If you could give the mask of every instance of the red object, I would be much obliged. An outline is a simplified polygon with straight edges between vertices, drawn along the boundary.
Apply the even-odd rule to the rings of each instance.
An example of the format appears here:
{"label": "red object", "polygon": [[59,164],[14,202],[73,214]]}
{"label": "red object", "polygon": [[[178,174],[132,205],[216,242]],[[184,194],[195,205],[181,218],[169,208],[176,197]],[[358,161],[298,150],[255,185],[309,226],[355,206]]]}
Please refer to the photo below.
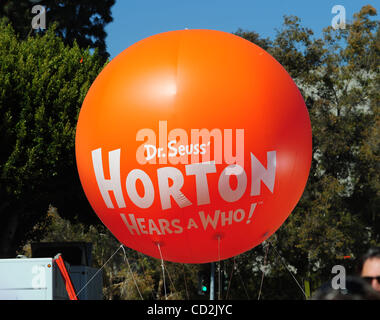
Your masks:
{"label": "red object", "polygon": [[145,39],[133,45],[114,58],[100,73],[88,92],[79,115],[76,134],[76,156],[79,175],[85,193],[92,207],[102,221],[124,245],[160,260],[159,243],[164,260],[186,263],[203,263],[229,258],[249,250],[271,236],[287,218],[301,197],[308,178],[312,152],[312,135],[308,112],[298,88],[284,68],[263,49],[240,37],[225,32],[206,30],[183,30],[163,33]]}
{"label": "red object", "polygon": [[81,64],[83,61],[83,56],[80,61]]}
{"label": "red object", "polygon": [[70,300],[78,300],[71,279],[67,270],[64,262],[61,255],[59,255],[54,261],[56,262],[59,269],[64,280],[67,292]]}
{"label": "red object", "polygon": [[342,258],[346,259],[350,259],[352,257],[350,256],[345,256]]}

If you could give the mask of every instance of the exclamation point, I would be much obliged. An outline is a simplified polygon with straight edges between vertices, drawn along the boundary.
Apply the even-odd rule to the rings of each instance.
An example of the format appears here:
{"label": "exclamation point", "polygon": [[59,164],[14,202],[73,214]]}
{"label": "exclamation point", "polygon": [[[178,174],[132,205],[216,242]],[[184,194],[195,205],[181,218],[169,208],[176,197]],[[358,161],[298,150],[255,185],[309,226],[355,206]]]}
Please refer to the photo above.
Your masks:
{"label": "exclamation point", "polygon": [[252,221],[250,220],[257,205],[257,203],[252,203],[250,208],[249,215],[249,216],[246,223],[248,224]]}

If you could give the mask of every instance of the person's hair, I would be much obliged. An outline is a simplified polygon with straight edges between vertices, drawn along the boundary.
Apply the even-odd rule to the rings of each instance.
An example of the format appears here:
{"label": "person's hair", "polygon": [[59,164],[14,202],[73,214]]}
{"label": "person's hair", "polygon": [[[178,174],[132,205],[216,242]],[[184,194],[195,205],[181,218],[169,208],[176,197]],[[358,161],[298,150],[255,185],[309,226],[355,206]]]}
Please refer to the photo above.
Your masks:
{"label": "person's hair", "polygon": [[312,300],[380,300],[380,294],[373,289],[366,281],[359,277],[348,276],[346,279],[345,289],[335,289],[331,287],[331,282],[327,282],[318,289],[312,297]]}
{"label": "person's hair", "polygon": [[368,259],[376,258],[380,259],[380,247],[371,247],[362,257],[360,263],[359,270],[358,270],[360,275],[361,274],[364,264]]}

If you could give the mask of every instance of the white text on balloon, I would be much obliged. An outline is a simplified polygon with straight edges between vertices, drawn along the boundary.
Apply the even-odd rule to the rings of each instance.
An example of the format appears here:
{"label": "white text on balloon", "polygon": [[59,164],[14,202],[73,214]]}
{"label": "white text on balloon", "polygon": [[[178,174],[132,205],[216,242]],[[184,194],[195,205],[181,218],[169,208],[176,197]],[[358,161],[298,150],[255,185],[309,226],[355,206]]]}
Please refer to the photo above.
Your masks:
{"label": "white text on balloon", "polygon": [[[118,208],[126,208],[120,172],[120,149],[113,150],[108,153],[109,169],[109,179],[105,178],[105,174],[103,168],[102,153],[101,148],[92,151],[92,159],[95,176],[99,189],[107,208],[115,208],[108,192],[112,191],[115,197]],[[183,194],[181,190],[185,182],[184,176],[180,170],[174,167],[161,167],[157,169],[158,191],[161,203],[162,210],[170,209],[172,206],[172,198],[180,208],[192,205],[192,202]],[[128,196],[134,205],[140,208],[148,208],[153,204],[155,196],[155,192],[151,178],[142,169],[133,169],[128,174],[125,181],[125,185]],[[229,165],[220,173],[218,184],[218,189],[220,197],[225,201],[229,203],[238,201],[244,194],[247,188],[247,175],[244,169],[238,165]],[[267,168],[265,168],[257,158],[251,152],[251,181],[250,196],[258,196],[261,192],[261,183],[262,181],[273,194],[274,190],[276,169],[276,151],[271,151],[267,153]],[[185,165],[186,176],[195,176],[195,186],[197,202],[197,206],[211,203],[208,185],[207,175],[217,173],[215,162],[204,162]],[[144,194],[142,197],[137,191],[136,184],[139,179],[144,188]],[[235,175],[237,180],[237,187],[232,190],[229,180],[232,175]],[[235,170],[236,166],[240,170]]]}
{"label": "white text on balloon", "polygon": [[[139,164],[156,164],[158,159],[158,164],[165,164],[169,163],[174,165],[179,163],[183,164],[194,163],[198,163],[201,155],[202,162],[210,161],[213,152],[213,159],[216,164],[237,164],[244,168],[244,129],[235,129],[235,143],[233,143],[233,129],[222,129],[215,128],[211,130],[205,129],[192,129],[189,135],[185,129],[177,128],[168,131],[167,121],[159,121],[158,128],[158,142],[156,132],[152,129],[148,128],[140,129],[136,135],[136,141],[145,141],[136,149],[136,159]],[[233,146],[235,146],[235,157],[233,154]]]}

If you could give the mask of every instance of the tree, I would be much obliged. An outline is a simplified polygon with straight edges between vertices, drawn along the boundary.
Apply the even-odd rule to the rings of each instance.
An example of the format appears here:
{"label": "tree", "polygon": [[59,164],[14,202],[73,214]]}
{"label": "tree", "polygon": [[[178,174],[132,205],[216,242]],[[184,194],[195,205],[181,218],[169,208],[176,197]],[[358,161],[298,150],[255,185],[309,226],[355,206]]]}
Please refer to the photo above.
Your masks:
{"label": "tree", "polygon": [[[348,273],[353,273],[357,259],[371,245],[380,245],[379,192],[379,123],[379,22],[373,19],[377,12],[372,6],[365,6],[354,17],[353,21],[346,24],[346,29],[334,30],[330,27],[325,29],[322,38],[316,40],[312,30],[303,27],[298,17],[285,17],[283,27],[273,40],[263,39],[255,32],[238,30],[237,34],[263,47],[285,67],[300,89],[309,111],[313,134],[313,160],[308,182],[302,197],[291,215],[279,230],[262,245],[236,257],[223,261],[221,269],[217,269],[228,281],[223,286],[223,299],[304,299],[304,281],[309,280],[313,289],[332,278],[331,269],[336,264],[344,265]],[[36,239],[43,234],[46,240],[69,240],[92,239],[98,266],[102,266],[119,246],[103,227],[95,224],[98,220],[91,211],[78,180],[74,157],[74,130],[80,105],[90,85],[102,67],[97,55],[82,50],[76,45],[66,48],[50,29],[46,35],[22,41],[17,40],[11,28],[2,24],[0,36],[0,141],[2,148],[0,155],[0,196],[4,201],[0,206],[0,249],[13,253],[15,249],[33,235]],[[127,250],[135,277],[145,299],[164,299],[164,290],[161,261]],[[165,262],[167,294],[169,298],[188,299],[197,298],[197,273],[206,266],[198,265],[184,265]],[[105,266],[105,296],[110,299],[140,299],[131,274],[120,253],[113,264]],[[45,218],[49,203],[57,207],[64,220]],[[83,219],[73,224],[65,220],[76,216]]]}
{"label": "tree", "polygon": [[[371,245],[379,245],[380,240],[379,207],[379,76],[379,22],[370,18],[376,15],[376,10],[370,6],[365,6],[354,16],[354,20],[346,25],[346,29],[334,30],[330,27],[324,29],[323,39],[314,39],[312,30],[302,27],[298,17],[285,17],[283,29],[278,32],[274,40],[265,44],[268,50],[287,70],[293,78],[301,91],[308,107],[312,126],[313,138],[313,160],[308,182],[302,198],[289,218],[270,240],[281,256],[285,257],[287,264],[295,270],[294,274],[302,285],[304,280],[310,280],[315,286],[330,279],[332,267],[337,264],[344,264],[348,272],[355,273],[355,262],[366,250]],[[273,258],[269,263],[270,271],[266,277],[267,284],[263,291],[263,297],[276,298],[289,298],[289,289],[285,295],[275,289],[281,282],[298,289],[284,264]],[[247,31],[245,37],[259,44],[260,40],[255,34],[252,38]],[[263,253],[258,247],[250,252],[263,258]],[[292,298],[303,298],[302,290],[292,293]],[[258,292],[257,282],[249,287],[255,292]],[[252,255],[251,260],[243,259],[249,266],[254,265]]]}
{"label": "tree", "polygon": [[55,35],[52,28],[45,34],[23,40],[17,38],[11,26],[2,21],[0,25],[0,143],[1,147],[0,160],[0,218],[0,257],[13,257],[16,250],[31,233],[33,225],[44,219],[50,203],[58,207],[69,216],[81,215],[91,220],[90,207],[82,191],[75,165],[74,145],[76,122],[81,104],[91,84],[103,67],[102,59],[96,52],[92,54],[87,50],[80,49],[74,41],[73,47],[65,46],[61,39]]}
{"label": "tree", "polygon": [[38,1],[22,0],[8,0],[1,3],[0,8],[0,17],[4,16],[8,18],[19,37],[23,39],[32,34],[31,22],[34,15],[31,11],[32,7],[38,2],[46,7],[47,28],[52,27],[56,22],[56,33],[63,38],[65,43],[71,45],[76,41],[79,47],[84,49],[91,48],[98,48],[100,54],[105,59],[109,57],[106,48],[105,40],[106,36],[105,28],[106,24],[112,22],[111,9],[116,0],[93,1],[89,0],[79,0],[75,1],[63,0],[59,1],[53,0]]}
{"label": "tree", "polygon": [[[165,276],[166,283],[164,288],[161,260],[146,256],[125,246],[121,249],[121,245],[106,227],[100,224],[89,225],[88,223],[82,223],[77,219],[67,220],[60,216],[57,208],[50,206],[46,218],[34,226],[34,231],[43,230],[43,237],[37,240],[41,242],[65,242],[80,241],[92,243],[92,266],[102,270],[103,284],[103,298],[107,300],[155,300],[174,299],[178,300],[200,298],[196,294],[196,274],[199,269],[198,265],[192,265],[164,262]],[[36,239],[30,238],[19,253],[31,257],[30,243]]]}

